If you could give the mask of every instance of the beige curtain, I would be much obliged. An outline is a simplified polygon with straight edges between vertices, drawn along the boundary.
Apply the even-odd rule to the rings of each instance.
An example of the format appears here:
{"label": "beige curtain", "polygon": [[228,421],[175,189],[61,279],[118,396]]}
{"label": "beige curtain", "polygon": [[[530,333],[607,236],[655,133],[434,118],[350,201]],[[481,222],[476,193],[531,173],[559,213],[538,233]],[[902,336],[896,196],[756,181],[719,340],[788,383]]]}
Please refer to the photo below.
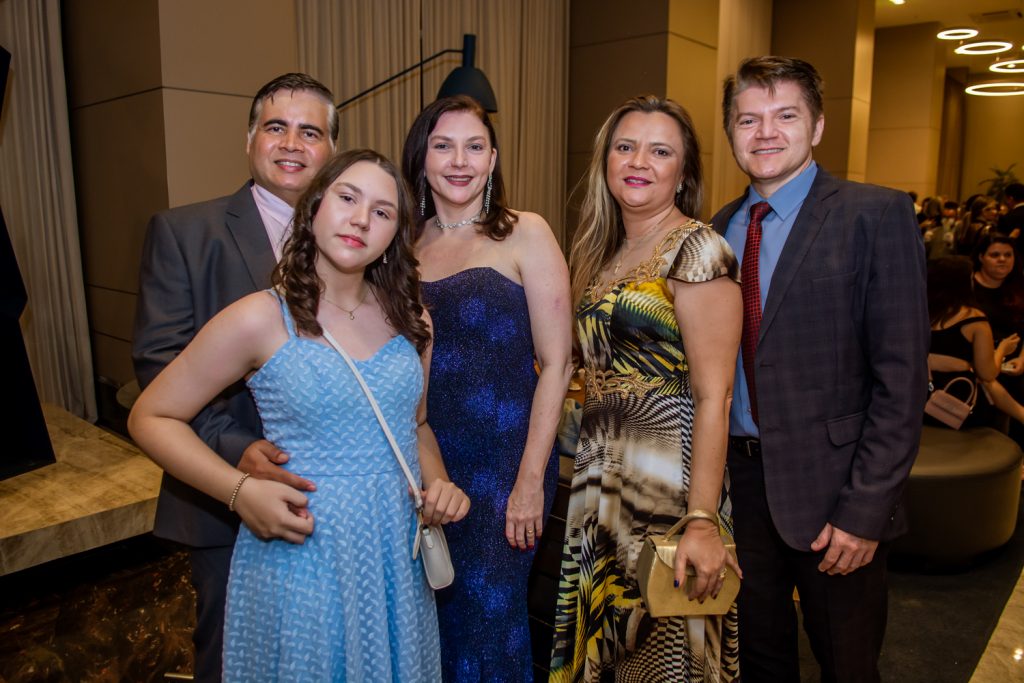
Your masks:
{"label": "beige curtain", "polygon": [[13,54],[3,117],[0,121],[0,200],[30,301],[21,321],[26,345],[40,397],[92,422],[97,419],[73,180],[58,0],[0,0],[0,42]]}
{"label": "beige curtain", "polygon": [[[461,48],[463,33],[477,34],[476,66],[486,73],[498,99],[499,112],[494,118],[512,207],[536,212],[547,218],[560,242],[564,237],[568,43],[568,0],[352,0],[330,2],[297,0],[299,66],[331,87],[340,102],[422,59],[447,48]],[[342,147],[370,146],[398,161],[406,131],[420,109],[421,78],[419,69],[342,110]],[[433,62],[422,71],[423,105],[433,100],[442,81],[461,61],[461,55],[451,53]]]}

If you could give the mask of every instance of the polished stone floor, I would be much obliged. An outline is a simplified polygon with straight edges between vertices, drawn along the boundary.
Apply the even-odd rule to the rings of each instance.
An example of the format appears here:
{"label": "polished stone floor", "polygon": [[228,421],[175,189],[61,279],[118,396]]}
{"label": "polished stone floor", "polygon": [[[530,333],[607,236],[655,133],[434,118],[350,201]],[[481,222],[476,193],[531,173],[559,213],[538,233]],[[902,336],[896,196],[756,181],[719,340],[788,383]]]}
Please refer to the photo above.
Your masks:
{"label": "polished stone floor", "polygon": [[189,566],[186,554],[173,550],[146,535],[0,577],[0,683],[100,681],[114,683],[120,681],[138,682],[167,680],[167,674],[190,673],[192,666],[191,630],[193,623],[194,598],[188,579]]}
{"label": "polished stone floor", "polygon": [[[188,581],[187,556],[146,535],[0,577],[0,683],[51,681],[161,681],[191,672],[192,648],[190,637],[193,597]],[[1000,683],[1024,680],[1024,595],[1024,524],[1019,524],[1013,539],[1004,547],[980,557],[969,565],[953,569],[924,568],[896,561],[890,569],[890,626],[881,660],[883,680],[916,683]],[[819,680],[805,643],[802,651],[804,682]]]}
{"label": "polished stone floor", "polygon": [[1024,681],[1024,575],[1018,581],[1002,613],[988,645],[975,670],[970,683],[997,683],[1016,681]]}

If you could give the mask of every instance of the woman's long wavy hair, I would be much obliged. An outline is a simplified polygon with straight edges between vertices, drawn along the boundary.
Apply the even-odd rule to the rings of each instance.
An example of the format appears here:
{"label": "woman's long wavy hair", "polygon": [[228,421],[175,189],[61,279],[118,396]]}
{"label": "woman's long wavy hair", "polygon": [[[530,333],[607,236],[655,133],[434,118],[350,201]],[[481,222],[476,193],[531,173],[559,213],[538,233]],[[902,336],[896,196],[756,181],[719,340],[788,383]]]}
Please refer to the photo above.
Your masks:
{"label": "woman's long wavy hair", "polygon": [[319,253],[313,230],[313,222],[326,191],[343,172],[358,162],[374,163],[391,176],[396,185],[398,200],[398,228],[394,238],[384,251],[388,263],[379,257],[366,268],[364,277],[370,283],[388,321],[394,330],[408,339],[421,354],[430,342],[430,332],[422,317],[424,308],[421,302],[418,266],[414,253],[416,224],[413,215],[412,197],[397,167],[387,158],[372,150],[358,149],[342,153],[332,158],[320,171],[297,203],[291,235],[284,247],[282,257],[272,275],[272,284],[284,297],[298,330],[310,336],[320,336],[323,331],[317,317],[324,284],[316,270]]}
{"label": "woman's long wavy hair", "polygon": [[927,270],[927,297],[930,322],[933,327],[937,327],[953,317],[964,307],[971,307],[975,305],[972,286],[973,274],[971,261],[965,256],[949,256],[929,262]]}
{"label": "woman's long wavy hair", "polygon": [[676,194],[675,204],[685,216],[694,217],[699,213],[702,204],[703,180],[699,143],[689,114],[675,101],[650,95],[644,95],[629,99],[612,112],[595,137],[592,158],[585,177],[586,193],[581,206],[579,226],[574,236],[569,259],[573,302],[578,305],[594,279],[621,246],[624,239],[624,230],[620,208],[608,189],[607,180],[607,158],[615,131],[623,118],[631,112],[663,113],[674,119],[679,126],[683,142],[682,191]]}
{"label": "woman's long wavy hair", "polygon": [[424,207],[421,213],[417,207],[417,239],[422,232],[426,218],[436,216],[436,209],[431,190],[425,174],[425,160],[429,145],[429,138],[441,117],[447,112],[470,112],[480,120],[488,131],[491,146],[497,153],[495,164],[492,174],[492,185],[490,209],[475,229],[496,241],[504,240],[512,231],[518,219],[508,206],[502,171],[502,159],[493,125],[488,114],[475,99],[464,95],[457,95],[438,99],[426,107],[414,121],[405,140],[402,158],[402,171],[417,200]]}

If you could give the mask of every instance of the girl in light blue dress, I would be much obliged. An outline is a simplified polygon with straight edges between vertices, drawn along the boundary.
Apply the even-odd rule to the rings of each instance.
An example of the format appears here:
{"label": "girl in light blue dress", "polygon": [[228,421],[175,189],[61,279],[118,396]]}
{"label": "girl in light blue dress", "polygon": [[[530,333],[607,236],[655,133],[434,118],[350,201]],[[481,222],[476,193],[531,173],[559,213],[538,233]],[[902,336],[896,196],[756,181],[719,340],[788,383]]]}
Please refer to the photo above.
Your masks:
{"label": "girl in light blue dress", "polygon": [[[128,428],[139,445],[169,473],[238,511],[243,522],[232,559],[225,622],[224,680],[436,682],[440,677],[437,623],[432,591],[411,551],[417,525],[414,504],[405,479],[366,398],[341,356],[323,340],[329,331],[356,361],[423,490],[425,521],[441,524],[462,519],[470,509],[467,496],[448,480],[433,433],[425,421],[425,392],[430,362],[430,320],[420,303],[413,244],[412,201],[397,169],[374,151],[358,150],[339,155],[322,169],[296,208],[293,232],[274,275],[274,289],[244,297],[214,318],[144,392],[133,409]],[[189,420],[223,389],[244,377],[259,409],[266,437],[290,456],[287,469],[316,483],[316,491],[303,494],[279,482],[250,479],[207,448],[189,426]]]}

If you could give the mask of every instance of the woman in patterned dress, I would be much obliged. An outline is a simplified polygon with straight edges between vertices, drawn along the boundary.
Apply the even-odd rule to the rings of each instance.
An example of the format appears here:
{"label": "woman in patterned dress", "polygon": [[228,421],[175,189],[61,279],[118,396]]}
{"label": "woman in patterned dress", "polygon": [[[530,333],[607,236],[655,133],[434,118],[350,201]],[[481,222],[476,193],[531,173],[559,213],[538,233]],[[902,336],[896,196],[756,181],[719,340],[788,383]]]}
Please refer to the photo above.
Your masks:
{"label": "woman in patterned dress", "polygon": [[675,577],[683,586],[687,564],[697,573],[688,590],[691,598],[703,599],[720,591],[726,566],[740,570],[723,545],[714,516],[731,529],[724,469],[730,396],[742,322],[737,262],[725,240],[693,217],[701,207],[702,181],[699,146],[688,114],[675,102],[648,96],[631,99],[614,111],[597,134],[580,221],[570,256],[578,335],[586,372],[587,392],[573,477],[561,571],[551,669],[551,681],[641,681],[645,683],[732,680],[738,677],[736,613],[689,623],[685,617],[651,618],[643,606],[636,579],[636,561],[645,536],[663,533],[685,514],[703,511],[708,518],[688,523],[676,553]]}

